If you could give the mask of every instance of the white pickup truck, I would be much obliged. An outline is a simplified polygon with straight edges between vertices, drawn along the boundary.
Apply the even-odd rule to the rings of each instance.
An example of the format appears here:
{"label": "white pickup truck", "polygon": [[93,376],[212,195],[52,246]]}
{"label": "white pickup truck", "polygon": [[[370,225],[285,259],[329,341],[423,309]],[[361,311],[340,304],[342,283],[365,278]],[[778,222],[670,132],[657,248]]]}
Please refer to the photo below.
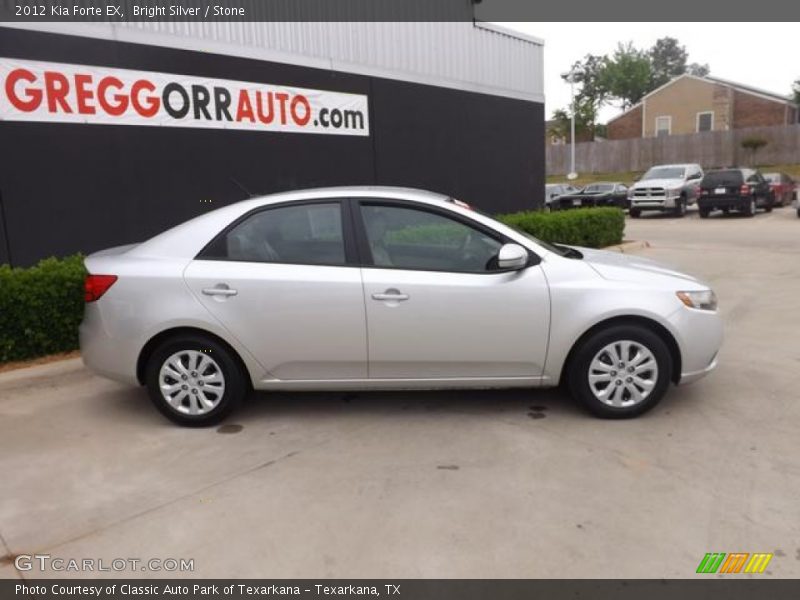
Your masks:
{"label": "white pickup truck", "polygon": [[687,206],[695,203],[699,193],[699,185],[704,175],[702,168],[697,164],[674,164],[670,165],[657,165],[650,168],[644,175],[629,188],[628,197],[630,201],[630,216],[637,219],[643,211],[648,210],[666,212],[670,212],[677,216],[681,217],[685,215]]}

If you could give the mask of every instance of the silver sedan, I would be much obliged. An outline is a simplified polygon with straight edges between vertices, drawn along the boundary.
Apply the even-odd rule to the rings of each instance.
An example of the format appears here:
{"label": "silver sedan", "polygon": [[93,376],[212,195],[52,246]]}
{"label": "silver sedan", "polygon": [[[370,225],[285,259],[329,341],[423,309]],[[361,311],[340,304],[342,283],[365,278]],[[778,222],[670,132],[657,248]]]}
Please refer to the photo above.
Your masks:
{"label": "silver sedan", "polygon": [[228,416],[251,390],[345,390],[555,386],[564,381],[574,397],[596,416],[615,418],[636,416],[655,406],[670,385],[697,380],[715,367],[723,332],[713,291],[699,280],[644,259],[609,252],[547,244],[470,209],[462,202],[424,191],[383,187],[348,187],[289,192],[236,203],[195,218],[141,244],[104,250],[87,257],[86,310],[80,333],[82,356],[89,369],[116,380],[145,387],[158,410],[181,425],[211,425]]}

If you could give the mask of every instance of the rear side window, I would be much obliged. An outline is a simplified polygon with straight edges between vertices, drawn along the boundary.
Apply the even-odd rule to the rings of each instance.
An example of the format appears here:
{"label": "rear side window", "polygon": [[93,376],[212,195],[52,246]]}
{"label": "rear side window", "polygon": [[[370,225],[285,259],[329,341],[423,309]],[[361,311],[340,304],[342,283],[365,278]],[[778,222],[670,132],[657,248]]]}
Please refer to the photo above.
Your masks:
{"label": "rear side window", "polygon": [[722,187],[742,185],[743,181],[743,173],[739,170],[724,170],[706,173],[702,183],[703,186],[724,186]]}
{"label": "rear side window", "polygon": [[238,261],[322,265],[344,265],[346,261],[343,236],[340,204],[336,202],[327,203],[294,205],[267,209],[253,214],[219,237],[201,253],[200,258]]}

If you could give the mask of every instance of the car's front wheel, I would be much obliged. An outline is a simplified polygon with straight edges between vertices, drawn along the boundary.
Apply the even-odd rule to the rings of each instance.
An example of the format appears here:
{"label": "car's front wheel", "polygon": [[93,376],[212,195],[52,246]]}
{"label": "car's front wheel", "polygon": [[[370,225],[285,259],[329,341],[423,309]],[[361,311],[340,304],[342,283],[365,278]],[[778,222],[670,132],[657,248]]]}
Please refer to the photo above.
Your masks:
{"label": "car's front wheel", "polygon": [[247,392],[248,387],[243,370],[229,350],[210,337],[189,334],[177,336],[162,343],[152,354],[147,364],[145,378],[150,398],[158,410],[173,422],[186,426],[210,426],[218,423],[230,414],[241,403]]}
{"label": "car's front wheel", "polygon": [[629,215],[633,218],[639,218],[641,215],[641,210],[636,208],[631,208],[629,211]]}
{"label": "car's front wheel", "polygon": [[653,408],[662,398],[669,384],[672,365],[670,352],[662,338],[648,328],[632,324],[614,326],[598,331],[582,342],[568,365],[567,383],[573,397],[579,401],[592,413],[602,418],[627,418],[639,415]]}
{"label": "car's front wheel", "polygon": [[687,211],[687,204],[685,196],[681,196],[680,198],[675,201],[674,215],[677,217],[684,217]]}

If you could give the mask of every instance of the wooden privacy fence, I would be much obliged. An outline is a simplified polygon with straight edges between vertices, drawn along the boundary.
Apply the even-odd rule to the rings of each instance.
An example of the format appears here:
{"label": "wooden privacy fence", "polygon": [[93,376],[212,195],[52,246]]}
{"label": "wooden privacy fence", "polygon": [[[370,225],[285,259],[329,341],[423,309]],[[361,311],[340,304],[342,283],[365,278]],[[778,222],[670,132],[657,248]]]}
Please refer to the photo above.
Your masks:
{"label": "wooden privacy fence", "polygon": [[[762,127],[650,138],[642,138],[576,143],[576,169],[578,173],[588,173],[643,171],[656,164],[681,163],[699,163],[705,168],[735,165],[749,166],[753,165],[800,164],[800,125]],[[570,145],[546,145],[546,171],[548,175],[567,174],[570,169]],[[766,140],[768,144],[758,150],[753,162],[750,151],[741,147],[741,141],[749,137],[758,137]]]}

